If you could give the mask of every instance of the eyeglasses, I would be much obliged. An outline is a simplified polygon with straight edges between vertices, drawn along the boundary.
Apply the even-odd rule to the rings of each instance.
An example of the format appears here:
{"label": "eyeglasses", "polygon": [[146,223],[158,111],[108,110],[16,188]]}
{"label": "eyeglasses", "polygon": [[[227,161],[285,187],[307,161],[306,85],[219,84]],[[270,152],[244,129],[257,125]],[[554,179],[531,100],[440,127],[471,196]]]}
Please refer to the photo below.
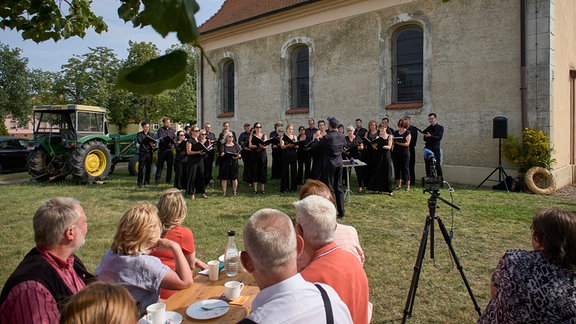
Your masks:
{"label": "eyeglasses", "polygon": [[254,128],[262,128],[262,126],[257,126]]}
{"label": "eyeglasses", "polygon": [[206,133],[201,133],[198,135],[204,135],[205,137]]}
{"label": "eyeglasses", "polygon": [[185,134],[180,134],[177,136],[185,136]]}
{"label": "eyeglasses", "polygon": [[199,130],[191,130],[194,132],[199,132]]}

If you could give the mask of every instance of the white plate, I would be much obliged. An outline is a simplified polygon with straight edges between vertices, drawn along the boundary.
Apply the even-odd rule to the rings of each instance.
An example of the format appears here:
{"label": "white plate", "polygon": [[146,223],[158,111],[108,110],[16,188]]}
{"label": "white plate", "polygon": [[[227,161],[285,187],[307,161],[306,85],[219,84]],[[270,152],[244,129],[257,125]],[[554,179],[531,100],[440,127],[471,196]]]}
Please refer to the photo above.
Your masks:
{"label": "white plate", "polygon": [[[179,313],[172,311],[166,311],[166,324],[179,324],[182,322],[183,318]],[[146,318],[146,315],[140,319],[138,323],[139,324],[149,324],[149,323]]]}
{"label": "white plate", "polygon": [[[223,315],[228,312],[230,306],[225,301],[216,299],[209,299],[207,300],[199,301],[189,306],[186,310],[186,314],[192,318],[202,320],[207,319],[211,319],[216,318]],[[203,306],[207,307],[211,307],[224,306],[209,310],[203,310],[201,307]]]}
{"label": "white plate", "polygon": [[218,259],[220,262],[224,262],[225,260],[225,255],[223,254],[221,256],[220,255]]}

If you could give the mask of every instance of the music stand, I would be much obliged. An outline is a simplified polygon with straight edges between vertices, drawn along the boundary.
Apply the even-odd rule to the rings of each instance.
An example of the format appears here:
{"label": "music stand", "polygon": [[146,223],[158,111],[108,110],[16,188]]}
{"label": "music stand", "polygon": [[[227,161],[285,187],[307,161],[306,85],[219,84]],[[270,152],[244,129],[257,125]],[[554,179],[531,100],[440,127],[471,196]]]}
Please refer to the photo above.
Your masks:
{"label": "music stand", "polygon": [[498,153],[499,164],[476,188],[478,188],[483,185],[486,181],[490,180],[491,181],[497,181],[495,180],[491,180],[490,178],[497,170],[498,172],[498,182],[501,183],[504,178],[503,182],[507,192],[509,192],[509,189],[507,183],[506,184],[507,175],[502,165],[502,156],[501,152],[502,144],[501,145],[502,138],[499,138],[499,148]]}

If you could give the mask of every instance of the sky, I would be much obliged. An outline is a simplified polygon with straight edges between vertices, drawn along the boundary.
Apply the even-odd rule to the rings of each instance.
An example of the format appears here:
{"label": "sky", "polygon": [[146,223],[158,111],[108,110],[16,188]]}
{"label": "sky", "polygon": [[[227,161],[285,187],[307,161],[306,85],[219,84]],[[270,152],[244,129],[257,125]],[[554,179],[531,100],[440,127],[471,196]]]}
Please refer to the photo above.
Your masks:
{"label": "sky", "polygon": [[[66,63],[74,54],[79,55],[89,52],[88,47],[107,47],[113,49],[119,59],[125,59],[128,53],[128,40],[139,42],[151,42],[157,45],[161,53],[173,45],[179,43],[174,33],[169,34],[165,39],[150,27],[139,29],[134,28],[131,22],[126,23],[117,16],[117,9],[122,3],[118,0],[93,0],[92,9],[96,15],[103,17],[109,28],[107,33],[98,34],[92,29],[88,30],[84,38],[75,37],[55,42],[51,40],[39,43],[29,40],[23,40],[21,34],[15,31],[0,29],[0,42],[7,45],[12,49],[21,48],[20,56],[28,58],[28,69],[40,69],[44,71],[60,71],[62,65]],[[200,7],[195,16],[196,22],[198,26],[207,20],[219,10],[224,0],[196,0]]]}

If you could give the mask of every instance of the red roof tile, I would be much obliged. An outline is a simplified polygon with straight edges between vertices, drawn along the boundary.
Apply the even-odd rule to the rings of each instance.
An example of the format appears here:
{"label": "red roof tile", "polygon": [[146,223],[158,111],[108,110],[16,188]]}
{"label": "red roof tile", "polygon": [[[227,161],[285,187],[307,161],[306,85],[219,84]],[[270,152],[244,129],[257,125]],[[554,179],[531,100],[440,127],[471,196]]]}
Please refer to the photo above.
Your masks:
{"label": "red roof tile", "polygon": [[320,1],[321,0],[225,0],[225,1],[219,11],[203,24],[199,28],[200,32],[204,33],[242,22],[254,19],[263,16],[286,10],[309,3]]}

